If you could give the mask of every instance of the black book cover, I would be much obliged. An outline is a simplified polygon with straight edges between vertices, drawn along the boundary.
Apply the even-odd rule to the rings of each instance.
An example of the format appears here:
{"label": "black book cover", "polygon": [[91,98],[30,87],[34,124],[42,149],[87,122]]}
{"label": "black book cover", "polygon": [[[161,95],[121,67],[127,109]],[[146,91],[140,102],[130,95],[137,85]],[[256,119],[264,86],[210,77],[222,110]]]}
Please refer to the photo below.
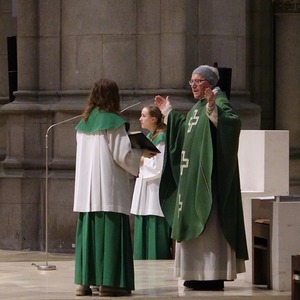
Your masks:
{"label": "black book cover", "polygon": [[137,132],[129,132],[129,134],[128,135],[131,142],[132,148],[143,149],[147,149],[151,151],[156,153],[160,153],[160,152],[156,147],[145,135],[145,134],[139,131]]}

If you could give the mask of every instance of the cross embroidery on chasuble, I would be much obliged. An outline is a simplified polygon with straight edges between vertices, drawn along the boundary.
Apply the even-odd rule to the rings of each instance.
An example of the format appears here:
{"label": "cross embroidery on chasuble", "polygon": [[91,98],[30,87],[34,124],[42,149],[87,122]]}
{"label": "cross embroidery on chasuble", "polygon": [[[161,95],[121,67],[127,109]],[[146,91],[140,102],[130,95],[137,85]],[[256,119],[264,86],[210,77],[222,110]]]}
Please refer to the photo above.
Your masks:
{"label": "cross embroidery on chasuble", "polygon": [[199,109],[196,109],[193,114],[193,115],[190,119],[188,123],[189,126],[188,127],[187,133],[191,132],[193,126],[197,125],[197,124],[199,120],[199,116],[197,116],[198,110]]}
{"label": "cross embroidery on chasuble", "polygon": [[[193,114],[193,116],[189,119],[187,133],[190,133],[193,127],[193,126],[197,125],[198,121],[199,121],[198,110],[196,109]],[[189,159],[187,158],[185,158],[185,151],[182,151],[181,156],[180,175],[182,175],[185,168],[186,170],[189,166]],[[181,200],[181,194],[179,194],[178,197],[178,206],[179,204],[178,211],[178,219],[180,214],[180,213],[182,210],[183,203]]]}
{"label": "cross embroidery on chasuble", "polygon": [[178,219],[181,211],[182,211],[182,207],[183,203],[181,200],[181,194],[179,194],[178,197],[178,207],[179,205],[178,212]]}
{"label": "cross embroidery on chasuble", "polygon": [[181,160],[180,171],[180,175],[184,174],[183,173],[183,169],[185,168],[188,168],[189,164],[189,159],[187,158],[185,158],[185,151],[182,151],[181,154]]}
{"label": "cross embroidery on chasuble", "polygon": [[[183,170],[188,168],[189,164],[189,159],[187,158],[185,158],[185,151],[182,151],[181,156],[180,174],[181,175],[183,174]],[[181,194],[179,194],[178,197],[178,206],[179,204],[178,211],[178,217],[179,219],[179,215],[182,210],[183,201],[182,203],[181,198]]]}

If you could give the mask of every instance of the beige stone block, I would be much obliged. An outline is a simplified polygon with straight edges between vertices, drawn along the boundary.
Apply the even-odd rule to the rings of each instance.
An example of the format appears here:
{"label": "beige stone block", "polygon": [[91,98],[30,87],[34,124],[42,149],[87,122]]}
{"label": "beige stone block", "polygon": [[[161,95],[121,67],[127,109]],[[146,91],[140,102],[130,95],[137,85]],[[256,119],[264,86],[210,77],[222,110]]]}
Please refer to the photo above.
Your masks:
{"label": "beige stone block", "polygon": [[292,153],[290,161],[290,194],[293,195],[300,195],[300,160],[299,155],[297,158],[297,153],[299,153],[299,151],[294,151],[296,152],[293,156],[293,153]]}
{"label": "beige stone block", "polygon": [[299,100],[300,94],[299,79],[300,57],[300,18],[298,14],[291,15],[289,14],[281,14],[276,17],[276,30],[277,34],[276,39],[276,75],[275,82],[277,83],[275,86],[276,100],[276,128],[281,129],[289,129],[291,138],[291,148],[300,148],[300,138],[299,119],[300,107]]}
{"label": "beige stone block", "polygon": [[[10,178],[6,178],[5,180],[0,180],[0,204],[16,204],[21,203],[21,195],[16,192],[21,189],[21,181]],[[0,212],[2,211],[1,209]]]}
{"label": "beige stone block", "polygon": [[112,79],[116,81],[120,88],[125,89],[131,89],[136,87],[137,77],[137,52],[136,37],[131,35],[111,35],[103,37],[103,76]]}
{"label": "beige stone block", "polygon": [[[37,115],[32,115],[26,114],[24,118],[23,137],[24,135],[24,158],[28,160],[40,160],[44,161],[45,153],[45,147],[44,138],[46,133],[41,126],[39,118]],[[19,129],[22,130],[22,128]]]}
{"label": "beige stone block", "polygon": [[[69,122],[65,124],[60,125],[55,128],[53,132],[54,139],[53,140],[54,159],[57,160],[62,160],[64,159],[69,160],[73,159],[75,163],[76,147],[76,133],[75,128],[78,123],[80,119],[76,120],[78,121]],[[64,118],[67,119],[68,117]]]}
{"label": "beige stone block", "polygon": [[66,193],[66,189],[65,189],[59,191],[59,195],[56,189],[55,193],[56,197],[61,200],[64,199],[68,199],[71,203],[68,205],[51,205],[49,211],[49,229],[48,234],[49,238],[48,243],[49,251],[57,253],[71,253],[73,249],[72,250],[72,245],[75,244],[76,231],[77,219],[78,214],[73,212],[73,202],[72,204],[73,197],[72,193],[74,188]]}
{"label": "beige stone block", "polygon": [[199,60],[200,64],[206,64],[213,65],[214,62],[217,62],[219,67],[225,67],[232,68],[231,88],[241,90],[246,89],[246,74],[245,43],[245,39],[232,37],[233,36],[217,36],[213,37],[204,35],[206,36],[200,36],[198,42],[199,48]]}
{"label": "beige stone block", "polygon": [[66,37],[63,39],[62,54],[62,90],[90,89],[95,81],[99,78],[103,76],[103,63],[102,36],[82,36],[78,37],[74,36],[75,37]]}
{"label": "beige stone block", "polygon": [[61,12],[60,7],[61,1],[59,0],[44,0],[39,3],[39,12],[40,16],[39,29],[40,34],[42,37],[49,36],[58,36],[60,35],[61,25]]}
{"label": "beige stone block", "polygon": [[70,251],[75,242],[77,218],[78,214],[73,212],[74,183],[74,170],[69,172],[61,173],[55,172],[49,181],[48,204],[48,227],[49,245],[49,249],[53,251],[63,252]]}
{"label": "beige stone block", "polygon": [[160,35],[140,35],[138,38],[138,89],[158,89],[160,86]]}
{"label": "beige stone block", "polygon": [[161,38],[162,39],[161,44],[161,88],[183,88],[186,86],[186,82],[190,79],[186,77],[185,69],[186,67],[186,58],[185,35],[183,34],[163,34]]}
{"label": "beige stone block", "polygon": [[2,115],[0,119],[0,160],[3,160],[5,158],[6,154],[7,140],[6,142],[7,136],[7,129],[6,122],[7,118],[6,117]]}
{"label": "beige stone block", "polygon": [[190,85],[188,83],[189,78],[190,78],[192,73],[194,69],[198,67],[199,64],[197,58],[198,53],[197,49],[198,41],[197,35],[192,34],[188,34],[187,36],[186,34],[186,76],[187,80],[185,84],[186,88],[190,89]]}
{"label": "beige stone block", "polygon": [[[9,164],[15,165],[14,167],[36,168],[40,168],[44,165],[45,157],[45,138],[46,130],[42,121],[37,114],[30,113],[32,114],[11,114],[8,119],[7,126],[9,129],[7,132],[7,156],[5,160],[5,165]],[[26,107],[26,104],[23,104],[24,108]]]}
{"label": "beige stone block", "polygon": [[185,33],[186,31],[186,19],[187,17],[185,13],[187,4],[186,5],[186,1],[178,0],[162,0],[161,3],[161,32],[164,33]]}
{"label": "beige stone block", "polygon": [[38,90],[38,59],[37,59],[39,51],[38,50],[38,38],[18,38],[18,50],[19,48],[18,55],[18,90]]}
{"label": "beige stone block", "polygon": [[16,18],[13,18],[9,15],[0,15],[0,38],[1,36],[0,43],[0,54],[4,54],[7,55],[7,37],[10,36],[15,36],[17,31],[16,24]]}
{"label": "beige stone block", "polygon": [[40,182],[39,184],[36,180],[36,178],[28,178],[24,179],[20,182],[22,190],[22,194],[21,201],[23,205],[26,204],[30,205],[37,204],[41,205],[40,196]]}
{"label": "beige stone block", "polygon": [[37,250],[39,245],[38,238],[38,234],[40,231],[39,217],[40,209],[40,200],[39,196],[40,190],[39,183],[34,179],[23,179],[10,177],[12,178],[0,178],[0,216],[1,220],[0,235],[0,245],[1,249],[12,249],[16,250],[25,249]]}
{"label": "beige stone block", "polygon": [[[44,233],[41,232],[42,227],[40,223],[41,218],[40,217],[41,207],[40,203],[29,204],[25,203],[27,204],[22,204],[21,208],[22,216],[22,234],[20,237],[20,243],[22,243],[22,249],[38,250],[40,246],[40,235]],[[39,185],[37,181],[34,185],[35,189],[39,189]],[[22,189],[22,195],[24,192]]]}
{"label": "beige stone block", "polygon": [[1,8],[0,13],[1,11],[6,14],[11,14],[12,12],[12,0],[3,0],[1,3]]}
{"label": "beige stone block", "polygon": [[18,37],[37,37],[39,33],[38,18],[39,15],[38,10],[38,2],[35,0],[18,0]]}
{"label": "beige stone block", "polygon": [[187,3],[186,7],[184,12],[186,16],[186,33],[187,35],[194,34],[192,35],[197,35],[198,31],[198,11],[194,4],[197,1],[192,0],[190,1],[186,1]]}
{"label": "beige stone block", "polygon": [[138,13],[137,15],[138,19],[138,33],[141,34],[146,34],[144,33],[150,34],[159,33],[160,31],[161,15],[160,5],[161,1],[159,0],[151,0],[153,1],[145,0],[139,0],[141,1],[137,1]]}
{"label": "beige stone block", "polygon": [[62,20],[63,35],[102,34],[127,34],[136,32],[136,1],[132,0],[113,2],[110,0],[104,0],[100,1],[96,0],[77,0],[75,6],[73,0],[64,0],[62,3],[62,9],[63,13]]}
{"label": "beige stone block", "polygon": [[39,90],[60,90],[60,41],[59,37],[40,38],[40,53],[44,55],[40,56],[39,69]]}
{"label": "beige stone block", "polygon": [[198,1],[198,11],[199,17],[198,30],[198,34],[215,35],[246,36],[246,4],[247,0],[236,1],[238,0],[229,0],[225,1],[214,0],[210,1]]}
{"label": "beige stone block", "polygon": [[[1,202],[0,207],[0,214],[1,222],[2,226],[0,226],[0,245],[1,249],[22,249],[21,230],[22,230],[21,217],[21,209],[20,205],[16,204],[11,204],[7,203],[3,204]],[[10,192],[9,194],[8,195],[12,196]],[[11,224],[15,224],[12,227]]]}
{"label": "beige stone block", "polygon": [[7,57],[3,55],[0,55],[0,65],[4,67],[2,68],[4,69],[0,70],[0,96],[7,96],[7,98],[9,93],[8,78],[8,66]]}
{"label": "beige stone block", "polygon": [[14,157],[21,159],[23,159],[25,150],[24,147],[24,116],[22,115],[11,115],[8,120],[7,126],[9,127],[8,136],[9,152],[9,156]]}

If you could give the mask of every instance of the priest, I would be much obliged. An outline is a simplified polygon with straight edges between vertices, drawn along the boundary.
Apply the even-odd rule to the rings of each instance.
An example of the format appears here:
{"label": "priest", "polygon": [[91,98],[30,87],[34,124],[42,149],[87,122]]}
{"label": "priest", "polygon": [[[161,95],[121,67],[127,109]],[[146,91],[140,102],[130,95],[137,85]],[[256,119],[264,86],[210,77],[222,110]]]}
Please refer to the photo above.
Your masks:
{"label": "priest", "polygon": [[224,290],[224,281],[231,281],[236,279],[238,273],[245,272],[245,262],[248,258],[241,197],[238,161],[238,150],[241,121],[232,108],[226,94],[217,87],[219,76],[218,69],[207,65],[201,65],[193,71],[189,83],[196,102],[186,116],[174,110],[168,97],[156,96],[155,103],[161,110],[165,117],[164,119],[167,124],[167,136],[164,168],[160,185],[160,199],[163,212],[167,220],[172,227],[172,238],[176,240],[175,271],[176,276],[183,280],[185,287],[197,290]]}

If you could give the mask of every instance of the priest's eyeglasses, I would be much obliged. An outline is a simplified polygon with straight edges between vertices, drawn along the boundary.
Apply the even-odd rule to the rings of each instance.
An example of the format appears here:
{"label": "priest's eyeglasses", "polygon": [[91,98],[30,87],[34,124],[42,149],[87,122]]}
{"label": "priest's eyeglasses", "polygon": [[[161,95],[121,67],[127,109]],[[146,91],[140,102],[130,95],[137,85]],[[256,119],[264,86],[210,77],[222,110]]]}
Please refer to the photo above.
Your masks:
{"label": "priest's eyeglasses", "polygon": [[208,80],[204,79],[191,79],[189,82],[190,86],[192,86],[194,84],[199,85],[201,82],[206,81]]}
{"label": "priest's eyeglasses", "polygon": [[190,86],[195,85],[193,84],[199,85],[203,82],[208,80],[202,79],[191,79],[189,82]]}

